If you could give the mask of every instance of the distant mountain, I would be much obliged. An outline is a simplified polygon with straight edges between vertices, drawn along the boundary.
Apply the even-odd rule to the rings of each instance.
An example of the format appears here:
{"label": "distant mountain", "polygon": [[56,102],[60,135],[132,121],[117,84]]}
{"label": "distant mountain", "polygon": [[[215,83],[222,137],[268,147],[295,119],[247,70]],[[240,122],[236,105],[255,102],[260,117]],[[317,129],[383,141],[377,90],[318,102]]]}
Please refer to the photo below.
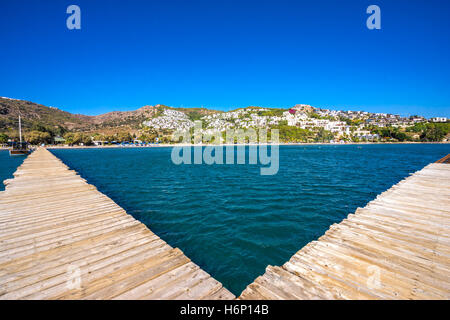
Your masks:
{"label": "distant mountain", "polygon": [[149,106],[145,106],[133,111],[116,111],[96,116],[90,116],[78,114],[73,114],[53,107],[49,107],[33,102],[2,97],[0,97],[0,132],[17,131],[18,116],[21,115],[23,130],[31,129],[35,125],[55,127],[61,127],[69,131],[93,131],[101,129],[137,129],[144,121],[158,116],[166,109],[173,109],[185,113],[191,120],[196,120],[205,115],[221,112],[219,111],[201,108],[174,108],[163,105]]}
{"label": "distant mountain", "polygon": [[104,139],[104,141],[130,141],[134,138],[139,138],[143,141],[153,141],[157,138],[163,142],[171,142],[173,131],[178,130],[192,130],[195,120],[202,120],[202,125],[205,130],[216,130],[223,133],[230,128],[242,129],[253,128],[274,128],[279,130],[281,141],[290,142],[367,141],[446,141],[450,131],[450,122],[444,117],[439,117],[428,120],[421,116],[403,117],[398,115],[360,111],[347,111],[316,108],[309,105],[299,104],[289,109],[250,107],[236,109],[225,113],[221,111],[199,108],[175,108],[163,105],[145,106],[133,111],[116,111],[96,116],[74,114],[55,108],[27,101],[0,97],[0,143],[4,143],[7,139],[18,140],[18,118],[21,114],[23,132],[27,140],[35,144],[52,142],[55,137],[62,136],[70,143],[92,144],[92,139]]}
{"label": "distant mountain", "polygon": [[21,115],[23,128],[26,129],[31,127],[35,123],[48,126],[62,126],[70,130],[77,128],[86,128],[93,122],[90,116],[72,114],[58,109],[27,101],[7,98],[0,98],[0,131],[6,131],[12,128],[15,130],[17,129],[18,116]]}

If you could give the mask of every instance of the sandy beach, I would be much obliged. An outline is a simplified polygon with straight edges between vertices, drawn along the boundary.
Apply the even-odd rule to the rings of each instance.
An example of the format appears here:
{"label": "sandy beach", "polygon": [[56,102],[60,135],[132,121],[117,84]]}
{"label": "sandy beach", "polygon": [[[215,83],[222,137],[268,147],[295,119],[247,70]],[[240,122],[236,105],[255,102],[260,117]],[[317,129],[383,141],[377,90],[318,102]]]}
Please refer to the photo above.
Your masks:
{"label": "sandy beach", "polygon": [[269,143],[263,144],[204,144],[159,144],[143,146],[138,146],[130,145],[126,146],[120,145],[89,146],[47,146],[48,149],[73,149],[106,148],[143,148],[176,147],[183,147],[188,146],[192,147],[199,146],[239,146],[262,145],[267,145],[290,146],[312,146],[331,145],[335,146],[346,145],[365,145],[398,144],[403,144],[401,145],[410,144],[449,144],[450,142],[352,142],[350,143],[289,143],[279,143],[273,144]]}
{"label": "sandy beach", "polygon": [[[156,144],[144,146],[126,145],[121,145],[85,146],[53,145],[44,146],[48,149],[79,149],[106,148],[150,148],[173,147],[182,147],[189,146],[193,147],[198,146],[239,146],[262,145],[267,145],[290,146],[312,146],[331,145],[335,146],[346,145],[364,145],[401,144],[403,145],[408,144],[450,144],[450,142],[353,142],[349,143],[295,143],[257,144],[221,144],[217,145],[213,144]],[[8,150],[11,148],[5,147],[0,147],[0,150]]]}

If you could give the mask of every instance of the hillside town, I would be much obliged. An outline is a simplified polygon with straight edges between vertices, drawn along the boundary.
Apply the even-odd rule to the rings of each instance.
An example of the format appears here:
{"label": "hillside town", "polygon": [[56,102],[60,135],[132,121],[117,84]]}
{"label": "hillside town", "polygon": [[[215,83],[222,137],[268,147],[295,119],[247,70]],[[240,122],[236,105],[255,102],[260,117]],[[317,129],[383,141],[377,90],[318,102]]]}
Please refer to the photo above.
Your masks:
{"label": "hillside town", "polygon": [[[434,123],[447,123],[448,119],[444,117],[427,119],[421,116],[402,117],[398,115],[382,113],[373,113],[362,111],[346,111],[315,108],[309,105],[300,104],[288,109],[272,109],[256,107],[249,107],[226,112],[219,112],[201,117],[203,132],[208,133],[215,131],[223,132],[229,129],[267,128],[265,129],[291,127],[297,129],[303,129],[304,133],[309,132],[313,134],[319,131],[328,132],[329,142],[352,141],[378,141],[384,138],[381,132],[383,128],[388,128],[394,132],[402,132],[419,124]],[[168,109],[164,111],[163,115],[144,122],[144,126],[155,129],[182,130],[188,130],[194,126],[194,122],[190,120],[183,112]],[[420,134],[410,134],[411,139],[420,139]],[[392,140],[409,140],[407,139],[397,139]]]}
{"label": "hillside town", "polygon": [[192,137],[196,120],[201,122],[201,134],[221,134],[220,142],[225,142],[225,134],[228,129],[278,129],[281,143],[336,143],[371,142],[450,142],[450,121],[445,117],[426,118],[418,115],[404,116],[385,113],[375,113],[364,111],[338,110],[314,107],[306,104],[297,104],[290,108],[269,108],[252,106],[225,112],[203,108],[176,108],[163,105],[145,106],[133,111],[117,111],[97,116],[74,115],[56,108],[48,107],[27,101],[8,98],[0,98],[0,144],[4,146],[18,140],[16,129],[18,115],[21,113],[25,139],[32,144],[91,145],[124,144],[134,145],[136,144],[175,143],[174,135],[176,131],[189,131]]}
{"label": "hillside town", "polygon": [[178,129],[179,130],[188,130],[194,126],[194,122],[190,120],[188,116],[185,113],[171,109],[165,109],[162,115],[143,122],[143,125],[157,130],[161,129],[172,130]]}

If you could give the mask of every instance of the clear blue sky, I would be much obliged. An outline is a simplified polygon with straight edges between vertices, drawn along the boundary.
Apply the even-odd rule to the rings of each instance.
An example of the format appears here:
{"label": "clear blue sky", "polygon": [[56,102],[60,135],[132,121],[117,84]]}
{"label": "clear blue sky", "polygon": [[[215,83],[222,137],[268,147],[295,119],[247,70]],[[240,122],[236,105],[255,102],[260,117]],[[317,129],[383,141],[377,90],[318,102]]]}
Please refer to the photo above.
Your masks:
{"label": "clear blue sky", "polygon": [[[387,1],[373,0],[248,1],[244,0],[173,1],[57,0],[0,0],[0,96],[25,99],[73,112],[93,115],[115,110],[133,110],[144,105],[164,104],[176,107],[201,106],[225,110],[252,105],[271,107],[289,107],[300,102],[321,107],[431,116],[450,116],[450,1],[391,0]],[[66,9],[72,3],[81,7],[81,30],[67,30],[66,25]],[[381,7],[381,30],[367,30],[366,25],[366,9],[372,3]]]}

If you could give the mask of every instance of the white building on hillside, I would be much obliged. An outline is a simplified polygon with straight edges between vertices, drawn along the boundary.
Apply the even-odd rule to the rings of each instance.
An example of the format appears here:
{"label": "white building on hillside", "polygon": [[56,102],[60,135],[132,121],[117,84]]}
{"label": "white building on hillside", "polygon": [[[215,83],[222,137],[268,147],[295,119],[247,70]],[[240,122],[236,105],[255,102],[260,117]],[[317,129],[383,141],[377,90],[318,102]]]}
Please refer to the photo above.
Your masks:
{"label": "white building on hillside", "polygon": [[435,122],[447,122],[447,118],[445,117],[433,117],[435,118],[431,118],[430,121]]}

